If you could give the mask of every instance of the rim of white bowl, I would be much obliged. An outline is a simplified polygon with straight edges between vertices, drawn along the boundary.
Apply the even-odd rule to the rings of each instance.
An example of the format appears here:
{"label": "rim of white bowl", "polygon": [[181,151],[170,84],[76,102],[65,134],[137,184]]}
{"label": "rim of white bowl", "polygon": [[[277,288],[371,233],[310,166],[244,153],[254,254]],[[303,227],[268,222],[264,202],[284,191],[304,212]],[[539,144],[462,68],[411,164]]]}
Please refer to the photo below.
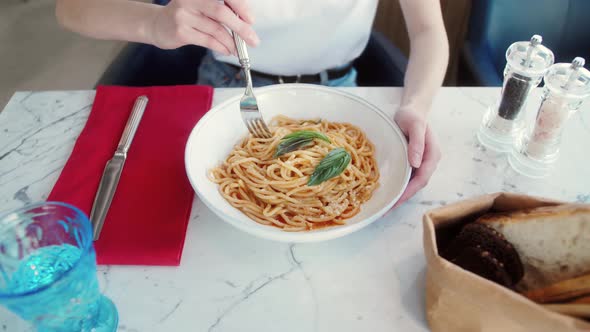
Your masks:
{"label": "rim of white bowl", "polygon": [[[395,131],[400,138],[404,151],[406,166],[405,177],[400,192],[394,197],[381,209],[369,217],[355,223],[321,229],[316,231],[294,232],[278,231],[277,227],[255,224],[266,227],[257,228],[250,224],[246,224],[241,220],[234,219],[215,207],[200,190],[189,173],[189,154],[192,148],[193,136],[197,135],[201,128],[205,126],[213,115],[233,103],[238,103],[242,95],[240,93],[211,108],[198,122],[192,130],[185,146],[185,171],[191,185],[201,201],[221,219],[242,231],[260,238],[274,241],[292,243],[319,242],[339,238],[355,232],[371,224],[385,215],[399,199],[405,190],[409,182],[411,174],[411,167],[407,156],[408,152],[407,141],[400,128],[380,109],[366,100],[354,94],[336,88],[312,84],[290,83],[255,88],[256,96],[277,90],[288,90],[299,89],[321,91],[346,97],[362,104],[376,113]],[[251,223],[257,223],[253,219]],[[232,209],[236,208],[230,205]]]}

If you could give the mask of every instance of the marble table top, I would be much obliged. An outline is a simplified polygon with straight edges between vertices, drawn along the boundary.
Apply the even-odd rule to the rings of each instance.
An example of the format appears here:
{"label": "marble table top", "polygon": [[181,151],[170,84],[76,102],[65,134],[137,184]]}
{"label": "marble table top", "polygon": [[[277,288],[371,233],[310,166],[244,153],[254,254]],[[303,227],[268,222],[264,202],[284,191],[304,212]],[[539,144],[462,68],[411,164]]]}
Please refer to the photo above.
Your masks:
{"label": "marble table top", "polygon": [[[590,202],[590,155],[587,144],[590,140],[590,108],[588,104],[568,122],[563,138],[561,155],[551,177],[539,180],[523,177],[511,169],[504,155],[493,152],[479,145],[475,135],[485,109],[499,98],[499,88],[442,88],[433,103],[430,123],[442,146],[443,157],[429,185],[406,203],[363,230],[343,238],[321,243],[289,245],[260,239],[244,233],[221,221],[196,198],[194,203],[181,265],[177,267],[99,266],[98,276],[102,291],[118,306],[120,318],[119,331],[280,331],[284,332],[327,331],[428,331],[424,305],[425,260],[423,255],[421,218],[425,211],[466,198],[499,191],[524,193],[569,201]],[[46,198],[67,159],[92,107],[94,91],[16,92],[0,115],[0,211],[4,211]],[[400,88],[352,88],[346,90],[368,100],[393,116],[401,97]],[[0,306],[0,331],[33,331],[28,324]],[[220,89],[215,92],[214,104],[242,92],[234,89]],[[539,89],[533,98],[539,98]]]}

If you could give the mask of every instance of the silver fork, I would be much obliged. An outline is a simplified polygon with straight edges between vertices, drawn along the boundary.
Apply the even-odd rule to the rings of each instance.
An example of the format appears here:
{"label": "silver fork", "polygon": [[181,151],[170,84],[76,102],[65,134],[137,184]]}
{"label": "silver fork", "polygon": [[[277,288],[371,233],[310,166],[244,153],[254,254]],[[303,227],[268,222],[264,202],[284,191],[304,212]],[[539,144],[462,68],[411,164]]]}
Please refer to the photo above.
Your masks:
{"label": "silver fork", "polygon": [[241,38],[240,36],[232,31],[232,35],[235,43],[241,67],[247,82],[246,90],[240,101],[240,111],[242,118],[251,134],[255,137],[260,138],[271,138],[272,136],[259,110],[256,98],[253,93],[252,80],[250,70],[250,63],[245,42]]}

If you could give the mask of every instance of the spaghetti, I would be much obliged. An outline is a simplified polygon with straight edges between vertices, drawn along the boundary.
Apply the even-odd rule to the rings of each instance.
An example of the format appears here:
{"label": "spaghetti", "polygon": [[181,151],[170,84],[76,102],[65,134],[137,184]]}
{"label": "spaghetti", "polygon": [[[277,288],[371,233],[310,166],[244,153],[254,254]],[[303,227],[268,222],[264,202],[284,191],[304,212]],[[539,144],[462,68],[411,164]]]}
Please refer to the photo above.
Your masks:
{"label": "spaghetti", "polygon": [[[346,220],[359,213],[362,204],[370,199],[378,185],[379,173],[374,155],[374,146],[359,128],[351,124],[330,122],[325,120],[311,121],[299,121],[283,116],[277,116],[271,124],[272,138],[268,139],[255,138],[250,135],[234,148],[223,164],[211,170],[209,176],[210,180],[218,184],[221,195],[233,206],[257,222],[266,225],[273,225],[287,231],[303,231],[344,224]],[[315,168],[330,151],[339,147],[344,148],[351,155],[351,162],[339,175],[317,185],[308,186],[308,182]],[[302,130],[319,132],[329,138],[330,142],[316,140],[310,145],[278,157],[274,156],[278,145],[285,135]]]}

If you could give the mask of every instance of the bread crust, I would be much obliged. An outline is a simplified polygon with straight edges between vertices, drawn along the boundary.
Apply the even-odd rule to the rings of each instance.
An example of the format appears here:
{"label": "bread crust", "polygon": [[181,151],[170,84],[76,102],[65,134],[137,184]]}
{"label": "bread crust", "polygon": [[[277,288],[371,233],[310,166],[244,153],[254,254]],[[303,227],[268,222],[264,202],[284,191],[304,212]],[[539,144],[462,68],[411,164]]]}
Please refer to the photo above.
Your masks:
{"label": "bread crust", "polygon": [[478,218],[477,222],[484,223],[496,222],[499,223],[510,223],[526,221],[539,218],[548,217],[566,217],[581,213],[584,214],[590,214],[590,204],[563,204],[565,205],[547,206],[510,212],[492,213],[486,214]]}
{"label": "bread crust", "polygon": [[534,301],[541,303],[561,302],[586,303],[582,301],[576,302],[573,300],[579,300],[588,296],[588,301],[590,301],[590,274],[588,274],[583,276],[566,280],[556,283],[544,288],[529,291],[524,293],[525,296]]}

